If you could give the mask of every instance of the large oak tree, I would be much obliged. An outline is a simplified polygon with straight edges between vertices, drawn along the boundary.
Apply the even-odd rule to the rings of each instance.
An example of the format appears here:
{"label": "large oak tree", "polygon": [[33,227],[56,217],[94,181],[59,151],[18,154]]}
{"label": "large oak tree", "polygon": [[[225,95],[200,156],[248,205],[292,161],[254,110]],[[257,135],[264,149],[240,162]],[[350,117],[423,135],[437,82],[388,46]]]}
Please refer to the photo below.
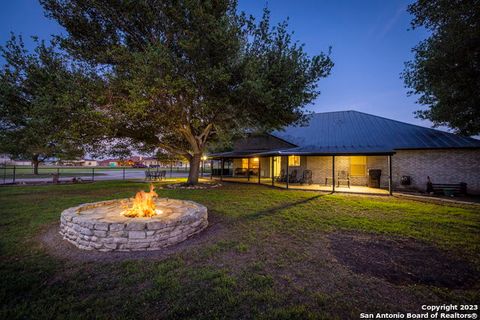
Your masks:
{"label": "large oak tree", "polygon": [[86,93],[93,93],[95,87],[95,72],[89,72],[83,67],[72,62],[55,44],[49,45],[42,41],[36,40],[36,47],[31,53],[26,49],[22,38],[12,35],[11,39],[0,49],[0,53],[5,61],[0,73],[0,152],[8,153],[15,158],[30,159],[34,167],[34,173],[37,174],[39,163],[50,157],[65,158],[74,158],[83,155],[88,146],[92,146],[100,134],[99,120],[103,119],[100,112],[94,109]]}
{"label": "large oak tree", "polygon": [[419,43],[413,50],[415,57],[413,61],[407,62],[403,76],[407,87],[411,88],[410,93],[420,95],[418,103],[426,107],[416,113],[420,118],[430,120],[436,125],[445,125],[464,135],[475,135],[480,133],[480,0],[418,0],[409,6],[408,10],[414,17],[412,24],[413,28],[422,27],[428,28],[431,34],[427,39]]}
{"label": "large oak tree", "polygon": [[237,10],[236,0],[147,0],[139,1],[117,0],[40,0],[48,15],[58,21],[67,30],[67,35],[61,38],[63,47],[75,57],[96,66],[104,78],[106,91],[101,107],[115,125],[115,135],[139,143],[142,149],[157,148],[188,158],[190,165],[188,183],[196,183],[198,179],[199,163],[208,141],[215,137],[227,135],[244,130],[271,130],[302,121],[304,116],[303,108],[318,95],[317,80],[328,75],[333,64],[328,55],[321,53],[317,56],[309,57],[301,45],[293,41],[285,23],[271,27],[267,10],[259,22]]}

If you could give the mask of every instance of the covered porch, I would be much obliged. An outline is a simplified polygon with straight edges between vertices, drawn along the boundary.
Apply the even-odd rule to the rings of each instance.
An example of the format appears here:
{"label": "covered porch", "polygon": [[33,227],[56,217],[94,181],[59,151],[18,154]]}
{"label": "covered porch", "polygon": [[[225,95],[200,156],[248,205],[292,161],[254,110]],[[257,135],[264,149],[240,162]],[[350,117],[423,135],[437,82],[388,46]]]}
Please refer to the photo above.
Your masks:
{"label": "covered porch", "polygon": [[230,182],[259,184],[288,189],[306,190],[326,192],[338,192],[387,195],[392,194],[392,169],[391,154],[339,154],[335,155],[267,154],[236,154],[230,153],[214,156],[210,158],[212,169],[212,179]]}

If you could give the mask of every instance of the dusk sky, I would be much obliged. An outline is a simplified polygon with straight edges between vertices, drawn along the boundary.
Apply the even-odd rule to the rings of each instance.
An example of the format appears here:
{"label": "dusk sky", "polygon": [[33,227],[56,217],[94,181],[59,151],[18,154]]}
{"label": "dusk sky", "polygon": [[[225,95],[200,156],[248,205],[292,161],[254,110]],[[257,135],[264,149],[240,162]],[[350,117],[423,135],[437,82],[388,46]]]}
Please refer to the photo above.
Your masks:
{"label": "dusk sky", "polygon": [[[394,1],[374,0],[357,1],[337,0],[300,0],[296,1],[278,0],[267,2],[273,21],[278,22],[288,17],[290,29],[295,32],[294,39],[305,44],[305,48],[309,54],[313,55],[332,47],[332,58],[335,64],[331,76],[320,81],[319,86],[322,94],[308,109],[318,112],[345,110],[356,110],[424,126],[430,126],[429,122],[416,119],[412,113],[420,107],[415,102],[415,97],[407,97],[407,91],[400,76],[404,66],[404,62],[412,58],[411,48],[428,35],[424,30],[409,30],[411,17],[406,10],[409,1],[398,0]],[[24,36],[38,35],[42,39],[48,39],[51,34],[62,33],[62,28],[55,22],[45,18],[41,7],[36,0],[3,1],[0,13],[0,42],[3,46],[11,31]],[[239,0],[239,9],[256,16],[261,16],[265,1]]]}

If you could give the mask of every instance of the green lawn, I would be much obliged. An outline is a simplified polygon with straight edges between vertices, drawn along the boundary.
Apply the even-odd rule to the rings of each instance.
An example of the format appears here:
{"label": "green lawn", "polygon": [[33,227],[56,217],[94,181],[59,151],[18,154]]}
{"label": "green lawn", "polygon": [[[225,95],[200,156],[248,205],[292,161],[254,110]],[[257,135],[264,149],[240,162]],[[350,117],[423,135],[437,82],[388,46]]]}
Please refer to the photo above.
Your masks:
{"label": "green lawn", "polygon": [[[480,286],[475,276],[480,269],[480,207],[444,206],[388,197],[375,197],[320,194],[312,192],[278,190],[262,186],[228,184],[218,189],[204,190],[159,190],[161,196],[194,200],[208,207],[212,227],[197,239],[187,240],[197,243],[162,258],[113,261],[107,259],[96,261],[71,260],[50,255],[38,237],[58,222],[60,213],[63,209],[83,203],[131,196],[140,188],[146,189],[147,184],[124,181],[110,181],[91,184],[29,187],[0,187],[0,319],[64,318],[137,319],[187,318],[192,319],[358,319],[361,312],[419,312],[421,304],[472,303],[480,301]],[[334,243],[345,235],[358,239],[373,237],[377,249],[389,243],[397,243],[401,250],[422,250],[433,259],[440,255],[471,266],[470,275],[473,280],[463,287],[453,288],[412,281],[396,282],[384,277],[361,272],[343,263],[333,252]],[[414,272],[418,267],[410,262],[408,251],[402,266]]]}

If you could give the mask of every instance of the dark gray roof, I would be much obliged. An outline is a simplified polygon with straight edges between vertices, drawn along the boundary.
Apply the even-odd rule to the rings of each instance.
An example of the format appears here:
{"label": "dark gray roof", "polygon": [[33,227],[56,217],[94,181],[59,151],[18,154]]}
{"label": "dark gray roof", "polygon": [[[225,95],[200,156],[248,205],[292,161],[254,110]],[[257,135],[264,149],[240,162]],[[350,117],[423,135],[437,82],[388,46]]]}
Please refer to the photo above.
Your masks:
{"label": "dark gray roof", "polygon": [[311,115],[308,124],[304,126],[291,126],[282,131],[274,131],[272,135],[298,146],[290,149],[286,149],[276,154],[349,154],[362,153],[367,154],[392,153],[400,149],[432,149],[455,148],[480,148],[480,140],[475,139],[433,129],[423,127],[368,114],[356,111],[341,111],[337,112],[317,113]]}
{"label": "dark gray roof", "polygon": [[[215,158],[219,157],[219,158],[223,157],[234,158],[240,158],[252,155],[253,154],[258,153],[254,150],[251,150],[247,151],[228,151],[224,152],[214,153],[209,154],[209,157]],[[265,150],[262,150],[262,152],[265,152]]]}

